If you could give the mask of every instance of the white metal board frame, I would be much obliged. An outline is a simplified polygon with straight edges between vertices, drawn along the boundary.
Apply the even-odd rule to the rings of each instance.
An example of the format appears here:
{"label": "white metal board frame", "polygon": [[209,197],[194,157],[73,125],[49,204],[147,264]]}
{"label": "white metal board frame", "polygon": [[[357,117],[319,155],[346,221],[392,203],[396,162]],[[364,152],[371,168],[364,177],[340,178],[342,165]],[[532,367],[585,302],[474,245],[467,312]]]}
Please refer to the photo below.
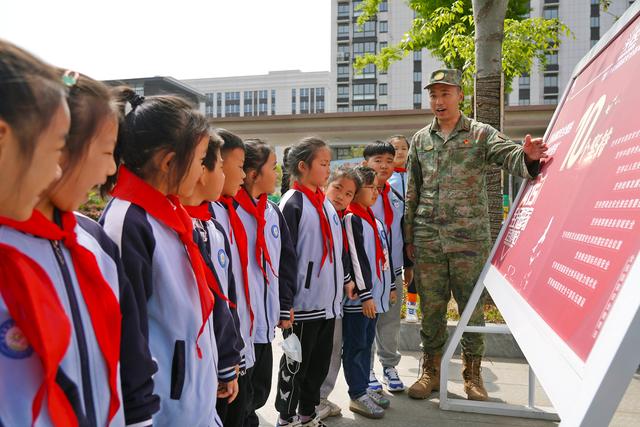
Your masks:
{"label": "white metal board frame", "polygon": [[[608,424],[619,403],[640,360],[640,355],[637,350],[640,346],[640,293],[637,286],[640,282],[640,256],[633,263],[623,286],[614,303],[586,362],[582,361],[508,282],[491,263],[499,244],[515,210],[512,209],[465,308],[443,355],[441,369],[440,408],[446,410],[535,418],[554,419],[557,415],[549,408],[536,407],[533,394],[535,379],[531,368],[529,378],[529,401],[527,406],[493,402],[477,402],[459,399],[449,399],[447,393],[449,362],[464,332],[508,333],[509,329],[505,327],[475,327],[467,324],[486,286],[508,324],[530,365],[537,373],[539,380],[562,419],[562,426],[600,426]],[[605,35],[576,66],[569,84],[547,130],[546,139],[576,79],[602,51],[614,41],[616,37],[640,16],[640,2],[635,2]],[[518,204],[526,182],[521,188],[514,207]]]}

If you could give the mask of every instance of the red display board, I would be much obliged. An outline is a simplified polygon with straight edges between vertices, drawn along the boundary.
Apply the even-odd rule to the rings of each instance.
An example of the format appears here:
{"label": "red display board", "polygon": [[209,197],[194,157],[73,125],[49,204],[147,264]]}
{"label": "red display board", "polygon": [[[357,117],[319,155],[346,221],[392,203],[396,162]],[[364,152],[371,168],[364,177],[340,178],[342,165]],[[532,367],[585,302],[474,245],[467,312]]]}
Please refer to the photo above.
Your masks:
{"label": "red display board", "polygon": [[547,136],[550,157],[537,180],[528,183],[493,257],[492,264],[510,284],[581,360],[587,360],[617,296],[623,286],[640,286],[625,281],[640,248],[640,21],[636,19],[576,77]]}

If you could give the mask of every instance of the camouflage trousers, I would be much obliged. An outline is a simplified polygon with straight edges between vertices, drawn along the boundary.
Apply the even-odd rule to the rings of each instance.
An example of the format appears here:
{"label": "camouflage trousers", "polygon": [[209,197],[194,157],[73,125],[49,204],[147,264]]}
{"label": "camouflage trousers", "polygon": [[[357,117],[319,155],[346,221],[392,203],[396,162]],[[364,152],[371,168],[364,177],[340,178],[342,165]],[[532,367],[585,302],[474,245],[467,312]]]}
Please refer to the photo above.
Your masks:
{"label": "camouflage trousers", "polygon": [[[452,294],[458,306],[458,311],[461,315],[481,272],[489,252],[488,248],[482,247],[474,251],[466,251],[445,253],[438,241],[415,243],[416,261],[414,271],[414,278],[419,296],[422,314],[421,335],[424,352],[430,354],[441,354],[448,337],[446,317],[448,303]],[[465,354],[482,356],[484,352],[484,335],[476,333],[464,333],[461,342],[462,348]],[[470,319],[469,325],[484,325],[483,303],[484,297],[484,292]]]}

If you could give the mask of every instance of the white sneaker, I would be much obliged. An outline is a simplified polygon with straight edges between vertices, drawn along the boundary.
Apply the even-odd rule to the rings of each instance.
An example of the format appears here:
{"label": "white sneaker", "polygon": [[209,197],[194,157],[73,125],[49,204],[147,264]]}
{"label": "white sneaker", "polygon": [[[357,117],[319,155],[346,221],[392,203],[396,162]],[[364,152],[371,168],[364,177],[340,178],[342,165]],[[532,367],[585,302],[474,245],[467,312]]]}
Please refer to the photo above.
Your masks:
{"label": "white sneaker", "polygon": [[316,415],[317,416],[304,423],[300,422],[299,427],[328,427],[323,423],[320,418]]}
{"label": "white sneaker", "polygon": [[370,370],[370,375],[369,379],[368,388],[369,390],[378,391],[382,391],[383,388],[381,383],[380,383],[376,377],[374,370]]}
{"label": "white sneaker", "polygon": [[291,421],[287,422],[283,421],[279,418],[275,425],[275,427],[301,427],[301,423],[298,416],[295,416]]}
{"label": "white sneaker", "polygon": [[377,405],[371,398],[368,394],[366,394],[357,399],[352,399],[350,402],[350,410],[353,412],[361,415],[368,418],[377,419],[384,417],[384,409]]}
{"label": "white sneaker", "polygon": [[329,417],[341,416],[341,407],[327,399],[321,399],[319,404],[316,408],[316,414],[319,419],[325,419]]}
{"label": "white sneaker", "polygon": [[418,322],[417,311],[417,303],[415,302],[407,302],[406,305],[406,312],[405,321],[408,323],[416,323]]}

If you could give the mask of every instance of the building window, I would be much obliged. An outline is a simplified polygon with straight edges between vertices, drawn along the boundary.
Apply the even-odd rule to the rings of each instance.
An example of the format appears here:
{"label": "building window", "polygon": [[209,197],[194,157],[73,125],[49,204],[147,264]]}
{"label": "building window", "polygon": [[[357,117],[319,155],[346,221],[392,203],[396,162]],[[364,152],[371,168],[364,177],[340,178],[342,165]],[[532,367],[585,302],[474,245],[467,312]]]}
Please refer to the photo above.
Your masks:
{"label": "building window", "polygon": [[528,74],[520,77],[519,78],[519,87],[522,88],[529,88],[530,86],[530,77]]}
{"label": "building window", "polygon": [[362,0],[354,0],[352,4],[353,8],[353,16],[354,18],[359,16],[362,14],[362,10],[360,10],[360,5],[361,7]]}
{"label": "building window", "polygon": [[518,105],[530,105],[530,99],[529,97],[525,98],[520,97],[518,103]]}
{"label": "building window", "polygon": [[545,71],[556,71],[556,73],[559,69],[558,55],[558,51],[550,51],[545,54],[546,63],[545,66]]}
{"label": "building window", "polygon": [[338,8],[337,12],[338,18],[348,18],[349,16],[349,4],[347,3],[338,3]]}
{"label": "building window", "polygon": [[275,90],[271,90],[271,115],[275,115],[276,113],[276,99]]}
{"label": "building window", "polygon": [[376,68],[374,64],[367,64],[364,68],[364,69],[354,75],[354,79],[375,78],[375,74]]}
{"label": "building window", "polygon": [[421,61],[422,59],[422,52],[420,51],[414,51],[413,53],[413,57],[414,61]]}
{"label": "building window", "polygon": [[[413,95],[413,99],[414,107],[415,109],[415,105],[421,105],[422,101],[422,94],[420,93],[414,93]],[[420,108],[419,106],[418,108]]]}
{"label": "building window", "polygon": [[382,33],[387,33],[388,31],[388,21],[380,21],[379,26],[379,32]]}
{"label": "building window", "polygon": [[300,113],[303,114],[309,114],[310,106],[310,89],[308,88],[302,88],[299,90],[300,94]]}
{"label": "building window", "polygon": [[379,104],[378,106],[378,110],[381,111],[387,111],[388,109],[388,108],[387,104]]}
{"label": "building window", "polygon": [[296,114],[296,88],[292,89],[291,108],[292,114]]}
{"label": "building window", "polygon": [[413,76],[413,81],[416,82],[421,82],[422,80],[422,73],[418,71],[414,71]]}
{"label": "building window", "polygon": [[353,107],[353,111],[356,112],[375,111],[375,105],[354,105]]}
{"label": "building window", "polygon": [[544,98],[543,103],[549,105],[556,104],[558,103],[558,99],[557,95],[552,95],[554,96],[544,96]]}
{"label": "building window", "polygon": [[216,116],[218,117],[222,117],[222,93],[218,92],[216,95]]}
{"label": "building window", "polygon": [[548,87],[558,87],[558,75],[556,74],[546,74],[544,78],[544,84],[545,88]]}
{"label": "building window", "polygon": [[382,0],[379,4],[379,12],[387,12],[388,10],[388,1],[386,0]]}
{"label": "building window", "polygon": [[337,108],[337,112],[349,112],[349,107],[347,106],[338,106]]}
{"label": "building window", "polygon": [[338,98],[344,97],[348,97],[349,95],[349,86],[347,85],[338,85],[337,91],[338,90],[337,95],[338,93]]}
{"label": "building window", "polygon": [[374,42],[360,42],[358,43],[353,43],[353,51],[354,57],[369,53],[375,54],[376,52],[376,43]]}
{"label": "building window", "polygon": [[591,0],[590,23],[590,38],[592,47],[595,44],[594,41],[598,41],[600,38],[600,4],[599,0]]}
{"label": "building window", "polygon": [[315,112],[318,113],[324,113],[325,111],[325,89],[323,88],[316,88],[315,91]]}
{"label": "building window", "polygon": [[376,98],[375,89],[375,84],[371,83],[372,84],[354,84],[352,88],[353,92],[352,100],[371,100]]}
{"label": "building window", "polygon": [[349,36],[349,24],[345,23],[340,23],[339,25],[338,23],[337,34],[338,38],[348,38]]}
{"label": "building window", "polygon": [[347,78],[348,80],[349,74],[349,65],[338,65],[337,70],[337,77],[340,78]]}
{"label": "building window", "polygon": [[354,25],[353,30],[353,34],[354,38],[363,37],[375,37],[376,33],[375,34],[376,28],[376,21],[366,21],[363,26]]}
{"label": "building window", "polygon": [[546,19],[557,19],[558,17],[558,6],[553,6],[547,7],[545,6],[543,13],[543,17]]}
{"label": "building window", "polygon": [[346,62],[350,60],[350,46],[347,44],[338,44],[337,51],[337,61],[342,62]]}
{"label": "building window", "polygon": [[379,42],[379,50],[381,51],[388,46],[388,42],[384,41],[380,41],[382,42]]}
{"label": "building window", "polygon": [[379,84],[379,95],[387,95],[387,85],[386,83],[383,83]]}

